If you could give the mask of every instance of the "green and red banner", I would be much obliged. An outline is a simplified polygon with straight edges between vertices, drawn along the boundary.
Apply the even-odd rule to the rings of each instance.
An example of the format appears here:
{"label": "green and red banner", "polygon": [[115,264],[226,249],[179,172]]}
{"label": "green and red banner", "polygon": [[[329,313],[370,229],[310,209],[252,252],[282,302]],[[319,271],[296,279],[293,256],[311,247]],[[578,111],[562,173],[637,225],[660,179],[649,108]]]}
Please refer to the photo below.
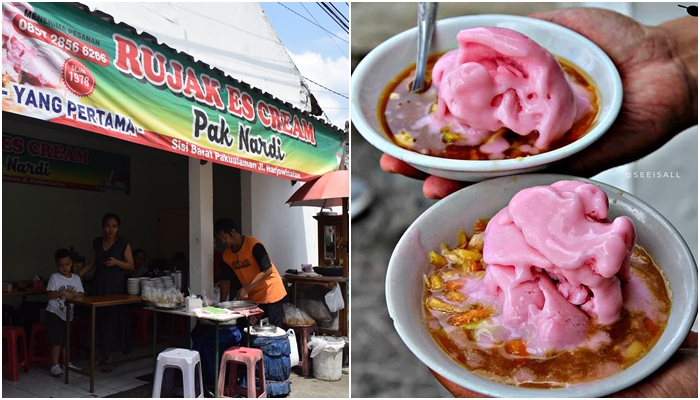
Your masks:
{"label": "green and red banner", "polygon": [[165,49],[65,3],[3,3],[3,41],[2,110],[70,126],[180,154],[251,171],[293,180],[307,181],[338,168],[344,133],[239,82],[222,76]]}
{"label": "green and red banner", "polygon": [[32,138],[4,133],[2,137],[3,144],[2,157],[3,166],[2,170],[3,182],[7,182],[72,189],[122,194],[130,194],[130,156],[118,154]]}

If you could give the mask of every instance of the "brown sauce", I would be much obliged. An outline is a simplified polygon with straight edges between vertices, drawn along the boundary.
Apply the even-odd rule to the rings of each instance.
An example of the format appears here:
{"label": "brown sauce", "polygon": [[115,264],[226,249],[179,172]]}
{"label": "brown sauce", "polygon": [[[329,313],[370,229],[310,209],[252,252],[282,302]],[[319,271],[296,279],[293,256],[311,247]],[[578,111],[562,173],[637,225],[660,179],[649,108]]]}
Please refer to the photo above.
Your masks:
{"label": "brown sauce", "polygon": [[[548,354],[544,357],[532,357],[525,353],[514,353],[506,342],[489,348],[479,346],[466,326],[459,329],[457,336],[447,334],[437,318],[435,308],[429,309],[428,300],[438,299],[456,307],[464,307],[466,302],[458,300],[448,301],[450,286],[441,282],[442,288],[431,287],[431,279],[436,275],[447,277],[445,282],[456,273],[465,276],[465,270],[449,262],[445,265],[429,261],[433,268],[427,276],[423,299],[426,326],[434,340],[451,358],[470,371],[497,382],[516,386],[536,388],[555,388],[588,382],[612,375],[632,365],[650,351],[663,333],[672,307],[668,286],[661,270],[644,249],[636,245],[630,268],[631,273],[650,294],[647,302],[653,302],[658,307],[651,317],[638,308],[629,306],[631,298],[639,295],[633,295],[629,281],[622,280],[623,308],[620,319],[610,325],[592,325],[589,335],[605,330],[612,340],[594,351],[587,347],[579,347],[574,350]],[[489,266],[482,266],[477,262],[473,273],[483,275],[483,269]],[[465,246],[461,248],[475,250]]]}
{"label": "brown sauce", "polygon": [[[413,144],[407,144],[407,138],[401,134],[406,131],[414,141],[421,140],[425,145],[419,153],[451,159],[474,160],[490,160],[489,155],[479,150],[480,145],[475,146],[441,145],[435,142],[441,138],[434,138],[432,144],[427,142],[426,136],[430,135],[424,129],[419,132],[413,132],[410,126],[416,121],[428,113],[432,104],[437,103],[437,96],[434,91],[417,94],[409,92],[415,75],[415,63],[396,76],[387,86],[381,95],[378,110],[378,117],[384,131],[393,142],[401,147],[414,151]],[[567,60],[557,57],[559,63],[566,74],[586,89],[591,95],[593,109],[576,122],[560,139],[553,143],[547,151],[563,147],[573,142],[586,134],[594,123],[600,107],[599,94],[590,77]],[[507,129],[503,136],[511,145],[504,153],[504,159],[530,156],[530,154],[521,150],[521,146],[528,145],[532,146],[540,134],[536,130],[526,136],[519,135]],[[434,64],[444,54],[434,54],[429,57],[427,68],[428,85]],[[402,117],[387,117],[387,110],[400,110]]]}

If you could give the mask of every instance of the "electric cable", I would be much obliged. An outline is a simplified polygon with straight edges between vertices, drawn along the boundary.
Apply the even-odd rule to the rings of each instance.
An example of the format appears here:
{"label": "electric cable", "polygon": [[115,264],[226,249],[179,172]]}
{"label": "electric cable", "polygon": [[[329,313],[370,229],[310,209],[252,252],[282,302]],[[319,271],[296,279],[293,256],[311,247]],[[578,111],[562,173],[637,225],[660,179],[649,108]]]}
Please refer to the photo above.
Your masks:
{"label": "electric cable", "polygon": [[[333,39],[329,37],[336,47],[340,50],[343,55],[347,57],[347,55],[345,51],[338,45],[337,44]],[[309,15],[318,23],[318,22],[311,12],[305,7],[303,3],[300,3],[300,4]]]}
{"label": "electric cable", "polygon": [[339,15],[344,19],[345,19],[345,21],[349,22],[349,19],[344,16],[344,14],[337,9],[333,3],[328,3],[336,12]]}
{"label": "electric cable", "polygon": [[304,76],[302,76],[304,79],[321,87],[335,94],[345,98],[349,100],[348,96],[345,95],[334,91]]}
{"label": "electric cable", "polygon": [[347,33],[348,33],[349,27],[343,20],[334,13],[326,3],[318,2],[315,4],[319,5],[326,14],[330,17]]}
{"label": "electric cable", "polygon": [[286,6],[282,3],[278,2],[277,4],[278,4],[282,6],[297,15],[317,26],[328,33],[329,33],[339,39],[346,43],[348,43],[348,41],[339,37],[333,33],[327,30],[320,25],[312,21],[293,10]]}

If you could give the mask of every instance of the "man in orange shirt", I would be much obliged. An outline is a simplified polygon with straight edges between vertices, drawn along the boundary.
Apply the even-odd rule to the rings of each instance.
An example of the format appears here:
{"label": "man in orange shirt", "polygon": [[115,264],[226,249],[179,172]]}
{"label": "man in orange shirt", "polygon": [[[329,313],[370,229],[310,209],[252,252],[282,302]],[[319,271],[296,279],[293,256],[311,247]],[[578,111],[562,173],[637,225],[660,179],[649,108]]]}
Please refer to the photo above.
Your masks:
{"label": "man in orange shirt", "polygon": [[286,295],[286,288],[277,270],[271,260],[263,244],[257,239],[251,236],[244,236],[240,234],[236,225],[230,218],[221,218],[216,221],[214,227],[214,233],[227,247],[223,254],[223,259],[226,267],[221,269],[220,301],[226,301],[228,297],[230,288],[230,280],[236,277],[242,286],[235,294],[235,299],[252,301],[258,303],[268,321],[275,326],[281,327],[283,323],[283,301]]}

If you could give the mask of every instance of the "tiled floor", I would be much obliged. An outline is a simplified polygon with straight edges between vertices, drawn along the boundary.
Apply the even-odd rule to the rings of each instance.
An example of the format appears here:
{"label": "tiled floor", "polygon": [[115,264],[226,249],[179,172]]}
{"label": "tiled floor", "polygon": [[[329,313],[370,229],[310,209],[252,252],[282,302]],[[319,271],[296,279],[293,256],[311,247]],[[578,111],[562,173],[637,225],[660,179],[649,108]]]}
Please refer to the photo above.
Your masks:
{"label": "tiled floor", "polygon": [[[4,374],[2,382],[2,398],[34,398],[38,397],[49,398],[103,397],[140,386],[146,383],[135,378],[152,372],[152,358],[146,358],[137,361],[116,365],[112,373],[104,373],[97,369],[95,373],[95,393],[89,393],[90,385],[89,377],[74,373],[70,373],[70,384],[65,384],[64,376],[55,377],[51,376],[48,365],[42,364],[33,364],[29,373],[25,373],[23,369],[19,372],[19,381],[10,381]],[[142,355],[152,354],[152,347],[145,348],[134,346],[134,351],[127,356],[115,355],[116,360],[135,357]],[[71,362],[79,368],[88,368],[89,361],[83,358],[75,359],[71,357]],[[161,346],[165,348],[167,346],[159,344],[159,351]]]}

